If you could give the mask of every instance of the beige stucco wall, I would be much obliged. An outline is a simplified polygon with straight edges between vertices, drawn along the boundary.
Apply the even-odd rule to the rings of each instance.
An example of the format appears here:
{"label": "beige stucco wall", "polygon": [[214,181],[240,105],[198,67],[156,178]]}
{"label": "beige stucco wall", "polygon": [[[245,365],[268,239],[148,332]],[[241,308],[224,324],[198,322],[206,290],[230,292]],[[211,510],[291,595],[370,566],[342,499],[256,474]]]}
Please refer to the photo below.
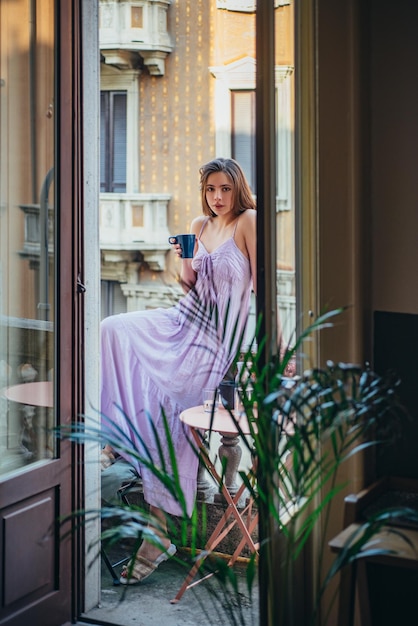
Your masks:
{"label": "beige stucco wall", "polygon": [[[198,167],[216,156],[230,156],[216,153],[215,99],[215,79],[209,69],[214,66],[219,67],[246,57],[255,57],[255,17],[253,13],[241,13],[216,9],[216,0],[185,0],[171,4],[168,11],[168,27],[174,50],[165,58],[165,76],[152,76],[144,69],[139,78],[139,193],[171,193],[169,205],[169,228],[172,233],[187,232],[193,218],[201,213]],[[277,65],[293,65],[293,5],[276,9]],[[284,213],[278,217],[278,258],[280,267],[294,268],[294,211]],[[168,277],[178,268],[172,254],[167,253]]]}
{"label": "beige stucco wall", "polygon": [[144,71],[139,79],[140,89],[139,133],[140,155],[139,192],[170,193],[172,197],[169,208],[169,227],[172,233],[187,230],[191,221],[200,210],[198,167],[214,156],[215,136],[213,121],[213,81],[209,72],[211,39],[210,25],[212,21],[213,4],[201,0],[187,1],[171,5],[168,15],[168,29],[174,48],[165,60],[165,76],[153,77]]}

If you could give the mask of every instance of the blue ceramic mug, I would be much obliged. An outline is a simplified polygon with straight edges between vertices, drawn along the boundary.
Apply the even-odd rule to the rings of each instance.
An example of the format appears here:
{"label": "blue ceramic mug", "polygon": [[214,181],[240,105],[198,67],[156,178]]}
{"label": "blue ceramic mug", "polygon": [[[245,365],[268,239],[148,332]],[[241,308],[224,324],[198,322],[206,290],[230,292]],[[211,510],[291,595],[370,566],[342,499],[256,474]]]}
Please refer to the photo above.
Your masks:
{"label": "blue ceramic mug", "polygon": [[170,236],[168,240],[170,244],[180,244],[182,251],[182,258],[193,258],[195,243],[195,238],[196,240],[195,234],[182,234],[174,236]]}
{"label": "blue ceramic mug", "polygon": [[220,399],[221,404],[228,410],[234,410],[235,406],[235,393],[236,385],[234,381],[223,380],[219,385]]}

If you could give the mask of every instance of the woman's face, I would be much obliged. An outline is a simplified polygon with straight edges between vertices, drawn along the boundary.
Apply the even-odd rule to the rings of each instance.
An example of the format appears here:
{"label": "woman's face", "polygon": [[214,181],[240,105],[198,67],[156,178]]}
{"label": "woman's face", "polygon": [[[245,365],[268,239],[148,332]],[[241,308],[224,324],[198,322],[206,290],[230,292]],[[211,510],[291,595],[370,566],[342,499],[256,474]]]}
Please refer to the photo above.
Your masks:
{"label": "woman's face", "polygon": [[233,210],[233,200],[234,202],[233,185],[231,179],[223,172],[216,172],[209,175],[206,184],[206,200],[211,210],[217,215],[225,215]]}

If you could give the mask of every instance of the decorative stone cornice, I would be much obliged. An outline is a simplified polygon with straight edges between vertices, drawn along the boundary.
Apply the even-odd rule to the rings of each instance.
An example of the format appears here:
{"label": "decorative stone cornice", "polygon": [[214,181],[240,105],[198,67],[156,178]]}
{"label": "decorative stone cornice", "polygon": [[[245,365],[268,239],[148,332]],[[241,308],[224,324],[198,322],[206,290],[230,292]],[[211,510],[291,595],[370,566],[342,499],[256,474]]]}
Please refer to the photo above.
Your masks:
{"label": "decorative stone cornice", "polygon": [[168,285],[160,281],[151,283],[147,282],[133,283],[126,283],[121,285],[122,292],[127,299],[127,309],[136,311],[150,308],[165,307],[163,308],[174,306],[184,294],[182,290],[178,284]]}
{"label": "decorative stone cornice", "polygon": [[124,283],[131,281],[136,282],[140,267],[142,263],[139,255],[137,251],[116,250],[101,250],[101,278],[104,280],[109,280]]}
{"label": "decorative stone cornice", "polygon": [[141,63],[141,58],[136,54],[138,53],[132,51],[119,49],[102,49],[101,52],[102,59],[105,64],[116,68],[121,70],[136,69],[140,69]]}

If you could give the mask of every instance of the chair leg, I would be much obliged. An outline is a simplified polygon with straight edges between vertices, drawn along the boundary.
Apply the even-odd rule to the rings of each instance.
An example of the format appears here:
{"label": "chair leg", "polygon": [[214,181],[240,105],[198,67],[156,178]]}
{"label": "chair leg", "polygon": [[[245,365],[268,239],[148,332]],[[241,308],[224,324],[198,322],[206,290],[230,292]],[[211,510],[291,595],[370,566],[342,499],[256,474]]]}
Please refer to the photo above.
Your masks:
{"label": "chair leg", "polygon": [[105,564],[108,570],[111,575],[113,582],[114,586],[120,585],[119,575],[116,571],[115,568],[123,564],[129,560],[129,557],[124,558],[117,562],[112,564],[104,548],[102,546],[101,553],[102,557]]}
{"label": "chair leg", "polygon": [[357,564],[354,562],[353,564],[348,566],[342,570],[340,574],[339,607],[339,626],[353,626],[354,622],[355,602],[356,581],[357,571]]}
{"label": "chair leg", "polygon": [[[130,493],[142,493],[142,482],[140,478],[135,478],[120,487],[118,491],[120,497],[123,505],[130,507],[129,496]],[[131,556],[125,557],[114,563],[111,562],[104,547],[102,545],[101,552],[103,560],[113,580],[113,585],[117,586],[120,585],[120,574],[117,573],[115,569],[129,561],[130,557]]]}

